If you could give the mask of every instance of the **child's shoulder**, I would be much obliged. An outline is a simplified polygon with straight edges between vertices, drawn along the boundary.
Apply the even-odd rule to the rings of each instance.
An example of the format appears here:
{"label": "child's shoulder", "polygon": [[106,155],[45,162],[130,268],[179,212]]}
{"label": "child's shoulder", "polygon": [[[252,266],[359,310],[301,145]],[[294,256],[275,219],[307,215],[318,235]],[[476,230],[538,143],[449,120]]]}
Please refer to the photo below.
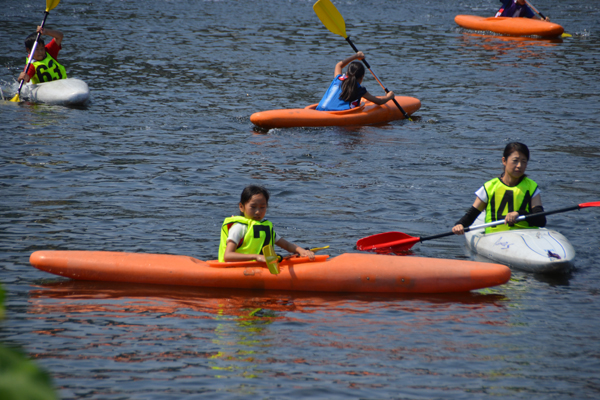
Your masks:
{"label": "child's shoulder", "polygon": [[45,46],[46,51],[51,54],[54,59],[58,54],[58,52],[62,49],[62,45],[58,44],[55,40],[54,37],[50,42],[50,43]]}

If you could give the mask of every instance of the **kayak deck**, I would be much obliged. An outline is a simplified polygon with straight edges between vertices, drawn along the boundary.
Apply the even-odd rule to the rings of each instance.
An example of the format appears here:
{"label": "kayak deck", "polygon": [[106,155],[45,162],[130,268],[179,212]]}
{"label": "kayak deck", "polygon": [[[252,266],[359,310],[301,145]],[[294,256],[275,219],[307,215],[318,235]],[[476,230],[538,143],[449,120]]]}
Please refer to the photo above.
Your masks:
{"label": "kayak deck", "polygon": [[[387,123],[391,121],[404,119],[404,115],[392,101],[382,105],[378,105],[369,101],[363,101],[360,106],[352,109],[339,111],[316,111],[316,103],[300,109],[282,109],[258,112],[251,115],[250,119],[253,124],[264,129],[298,127],[314,127],[337,126],[366,125]],[[418,110],[421,105],[421,101],[413,97],[395,96],[396,100],[409,116]]]}
{"label": "kayak deck", "polygon": [[457,15],[454,20],[458,25],[466,29],[482,31],[490,31],[495,33],[516,36],[531,36],[554,37],[560,36],[564,32],[564,28],[560,25],[555,23],[534,19],[528,18],[492,17],[483,17],[471,15]]}
{"label": "kayak deck", "polygon": [[226,288],[328,292],[381,293],[439,293],[462,292],[504,284],[510,279],[510,269],[503,265],[481,262],[415,257],[402,257],[371,254],[347,253],[325,260],[328,256],[319,255],[315,261],[299,263],[280,263],[280,274],[272,275],[263,263],[254,262],[247,266],[216,268],[204,261],[187,256],[97,251],[36,251],[30,257],[30,263],[36,268],[54,274],[78,280],[102,281]]}
{"label": "kayak deck", "polygon": [[68,78],[44,83],[24,85],[22,97],[26,100],[36,103],[41,103],[53,105],[71,105],[69,106],[84,105],[89,99],[90,95],[90,91],[86,82],[82,80],[74,78]]}
{"label": "kayak deck", "polygon": [[[556,231],[543,228],[537,229],[519,229],[485,234],[484,230],[470,231],[465,234],[466,244],[473,251],[486,258],[515,268],[523,271],[535,273],[559,273],[571,269],[575,255],[575,251],[569,241],[563,235]],[[474,222],[474,226],[484,222],[481,216]]]}

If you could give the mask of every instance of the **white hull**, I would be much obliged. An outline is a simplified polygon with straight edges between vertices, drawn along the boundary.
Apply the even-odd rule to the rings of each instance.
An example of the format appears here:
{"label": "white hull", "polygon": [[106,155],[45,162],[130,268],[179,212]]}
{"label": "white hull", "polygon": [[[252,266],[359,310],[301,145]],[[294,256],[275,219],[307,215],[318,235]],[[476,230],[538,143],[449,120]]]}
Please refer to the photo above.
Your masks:
{"label": "white hull", "polygon": [[[536,273],[555,273],[565,271],[572,267],[575,251],[569,241],[559,232],[543,228],[538,229],[522,229],[486,234],[484,229],[467,232],[465,236],[467,245],[471,250],[484,257],[520,270]],[[479,225],[485,223],[483,212],[472,225]]]}
{"label": "white hull", "polygon": [[82,105],[86,103],[90,96],[90,91],[88,86],[84,81],[73,78],[64,79],[32,85],[24,85],[21,95],[22,98],[31,102],[61,105]]}

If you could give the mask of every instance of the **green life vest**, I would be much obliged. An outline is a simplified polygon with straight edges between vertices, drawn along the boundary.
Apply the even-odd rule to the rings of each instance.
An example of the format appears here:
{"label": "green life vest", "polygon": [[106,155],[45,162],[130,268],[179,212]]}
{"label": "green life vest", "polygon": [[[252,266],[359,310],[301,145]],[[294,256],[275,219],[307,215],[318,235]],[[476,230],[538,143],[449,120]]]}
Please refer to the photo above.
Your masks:
{"label": "green life vest", "polygon": [[46,53],[46,57],[42,61],[33,60],[32,64],[35,68],[35,75],[31,79],[31,84],[36,84],[55,80],[66,79],[67,77],[66,71],[64,67],[47,52]]}
{"label": "green life vest", "polygon": [[[495,178],[485,183],[484,187],[488,196],[485,221],[487,223],[504,219],[507,214],[514,211],[522,212],[531,212],[531,199],[537,188],[537,184],[529,178],[525,177],[516,186],[510,187],[503,183],[500,178]],[[492,227],[487,227],[484,232],[488,233],[497,232],[515,229],[536,228],[532,226],[526,221],[519,221],[512,227],[506,224],[503,224]]]}
{"label": "green life vest", "polygon": [[218,260],[224,263],[224,256],[229,234],[229,230],[234,223],[238,223],[247,225],[248,229],[241,243],[239,243],[235,252],[245,254],[262,254],[263,247],[270,244],[274,246],[274,238],[275,234],[273,225],[269,220],[257,221],[241,216],[233,216],[225,219],[222,225]]}

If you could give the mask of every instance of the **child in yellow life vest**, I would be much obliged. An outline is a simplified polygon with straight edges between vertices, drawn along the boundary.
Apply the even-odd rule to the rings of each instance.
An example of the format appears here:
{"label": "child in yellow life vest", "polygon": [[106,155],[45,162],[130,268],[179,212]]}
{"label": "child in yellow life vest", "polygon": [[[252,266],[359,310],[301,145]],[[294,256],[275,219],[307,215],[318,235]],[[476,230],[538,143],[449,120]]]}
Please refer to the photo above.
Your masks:
{"label": "child in yellow life vest", "polygon": [[285,240],[274,232],[273,224],[269,221],[264,219],[268,205],[269,195],[268,191],[260,186],[250,185],[243,190],[239,204],[241,216],[233,216],[225,219],[222,226],[218,260],[222,262],[241,261],[253,261],[266,262],[265,257],[262,253],[263,246],[275,244],[291,253],[296,253],[303,257],[308,257],[313,261],[314,253]]}
{"label": "child in yellow life vest", "polygon": [[[28,61],[37,36],[37,32],[41,32],[35,51],[33,55],[33,59],[28,71],[24,71],[18,76],[18,81],[25,80],[25,83],[30,82],[34,84],[67,78],[65,68],[57,61],[58,53],[62,48],[63,33],[59,31],[45,28],[38,26],[36,33],[29,35],[25,40],[25,46],[28,54],[26,64]],[[53,39],[48,45],[44,45],[43,35],[51,36]]]}
{"label": "child in yellow life vest", "polygon": [[486,213],[485,223],[506,219],[504,224],[486,228],[486,233],[496,232],[504,230],[543,227],[547,224],[544,216],[537,217],[522,221],[516,222],[518,216],[543,212],[540,190],[535,182],[527,177],[525,173],[530,155],[529,150],[525,144],[517,142],[507,144],[505,148],[502,159],[504,171],[500,176],[487,182],[475,193],[477,197],[471,208],[467,212],[456,224],[451,231],[458,235],[464,234],[464,227],[470,226],[484,209]]}

